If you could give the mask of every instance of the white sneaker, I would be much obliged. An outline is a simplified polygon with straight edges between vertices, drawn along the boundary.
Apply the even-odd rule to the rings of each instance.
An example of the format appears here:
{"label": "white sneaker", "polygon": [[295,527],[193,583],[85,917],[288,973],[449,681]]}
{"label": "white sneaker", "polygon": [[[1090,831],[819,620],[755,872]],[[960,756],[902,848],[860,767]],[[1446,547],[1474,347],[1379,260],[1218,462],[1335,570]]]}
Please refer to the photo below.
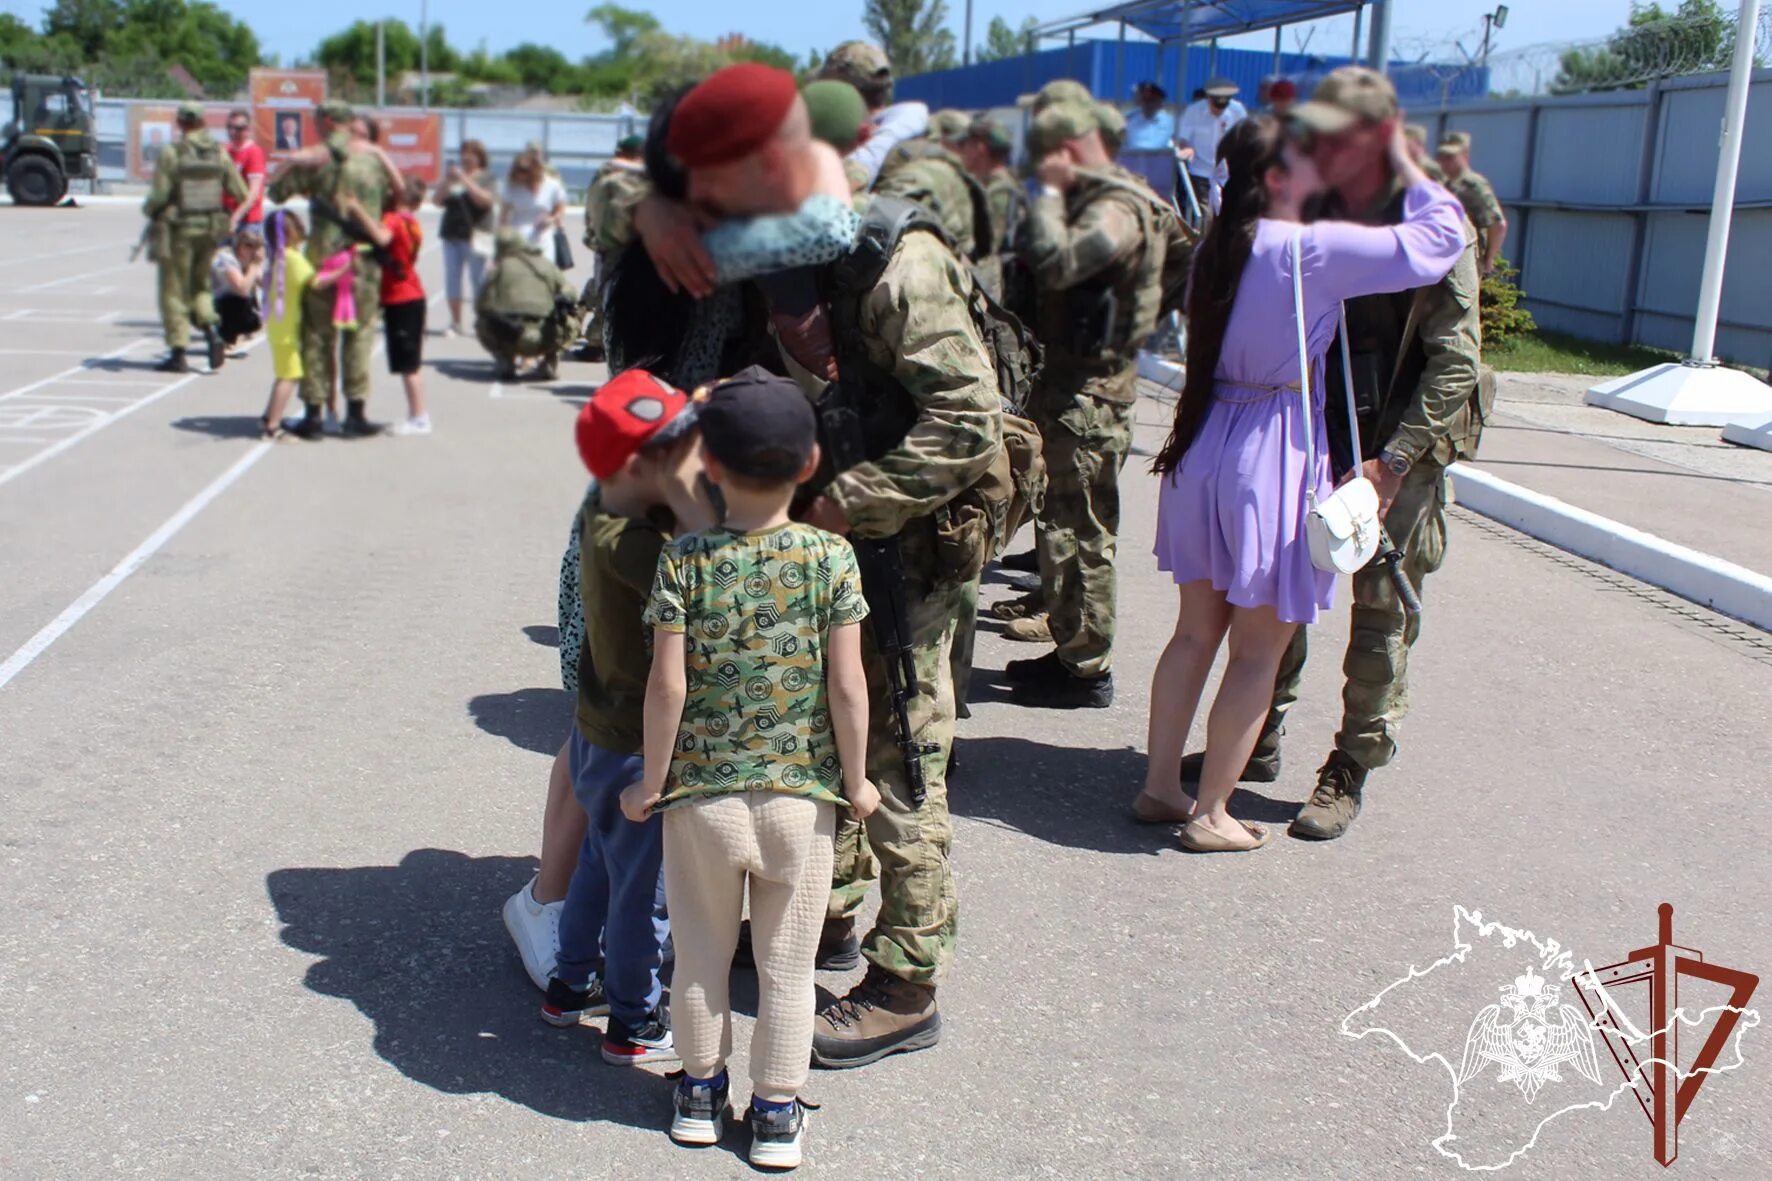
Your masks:
{"label": "white sneaker", "polygon": [[392,427],[392,433],[405,436],[418,435],[430,435],[433,431],[432,421],[428,415],[410,418]]}
{"label": "white sneaker", "polygon": [[536,879],[532,880],[509,898],[503,908],[503,921],[515,944],[526,972],[538,989],[546,992],[556,964],[559,941],[559,922],[564,900],[544,905],[536,901],[532,892]]}
{"label": "white sneaker", "polygon": [[459,338],[463,335],[462,331],[456,326],[452,324],[444,328],[441,335],[447,339]]}

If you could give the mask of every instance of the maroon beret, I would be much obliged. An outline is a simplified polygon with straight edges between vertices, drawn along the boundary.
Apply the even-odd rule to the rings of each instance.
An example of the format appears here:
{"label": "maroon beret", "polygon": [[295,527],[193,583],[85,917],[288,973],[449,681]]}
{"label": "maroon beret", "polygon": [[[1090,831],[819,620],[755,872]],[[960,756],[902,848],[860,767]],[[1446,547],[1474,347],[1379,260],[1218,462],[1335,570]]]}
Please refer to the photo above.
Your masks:
{"label": "maroon beret", "polygon": [[666,137],[666,149],[687,167],[715,166],[741,159],[764,145],[780,128],[799,92],[792,73],[755,63],[740,63],[720,69],[689,91],[672,111]]}

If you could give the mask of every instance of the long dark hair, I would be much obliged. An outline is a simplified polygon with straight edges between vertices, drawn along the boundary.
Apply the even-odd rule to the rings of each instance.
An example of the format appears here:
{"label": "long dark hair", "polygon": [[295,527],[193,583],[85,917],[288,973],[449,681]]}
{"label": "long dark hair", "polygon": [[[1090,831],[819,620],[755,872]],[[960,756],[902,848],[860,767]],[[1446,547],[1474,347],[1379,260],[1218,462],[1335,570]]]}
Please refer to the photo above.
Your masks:
{"label": "long dark hair", "polygon": [[1220,142],[1217,159],[1229,169],[1218,212],[1195,251],[1187,299],[1188,333],[1185,382],[1177,405],[1172,431],[1152,463],[1152,470],[1166,476],[1176,470],[1197,434],[1212,400],[1215,374],[1222,351],[1224,335],[1246,263],[1252,251],[1258,221],[1269,208],[1265,177],[1270,168],[1283,166],[1281,156],[1284,134],[1278,119],[1258,114],[1240,122]]}

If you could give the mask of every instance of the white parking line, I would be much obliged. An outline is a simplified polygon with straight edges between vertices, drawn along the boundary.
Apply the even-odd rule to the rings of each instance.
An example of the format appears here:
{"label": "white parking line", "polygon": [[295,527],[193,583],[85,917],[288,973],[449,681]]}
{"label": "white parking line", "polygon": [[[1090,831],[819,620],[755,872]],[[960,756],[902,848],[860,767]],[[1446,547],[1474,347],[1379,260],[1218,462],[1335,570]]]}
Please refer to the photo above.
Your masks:
{"label": "white parking line", "polygon": [[0,689],[8,683],[100,603],[197,515],[268,453],[276,444],[266,441],[257,444],[181,508],[120,562],[0,665]]}
{"label": "white parking line", "polygon": [[153,337],[142,337],[98,357],[87,356],[85,361],[42,379],[0,394],[0,401],[24,395],[96,367],[99,362],[118,359],[145,344],[153,343]]}
{"label": "white parking line", "polygon": [[136,264],[125,262],[89,272],[61,277],[38,284],[15,289],[15,293],[19,294],[49,290],[73,283],[126,269]]}
{"label": "white parking line", "polygon": [[22,264],[50,260],[59,260],[71,255],[113,250],[122,253],[132,248],[136,240],[132,238],[128,241],[116,243],[104,243],[20,258],[9,258],[4,260],[6,265],[10,267]]}

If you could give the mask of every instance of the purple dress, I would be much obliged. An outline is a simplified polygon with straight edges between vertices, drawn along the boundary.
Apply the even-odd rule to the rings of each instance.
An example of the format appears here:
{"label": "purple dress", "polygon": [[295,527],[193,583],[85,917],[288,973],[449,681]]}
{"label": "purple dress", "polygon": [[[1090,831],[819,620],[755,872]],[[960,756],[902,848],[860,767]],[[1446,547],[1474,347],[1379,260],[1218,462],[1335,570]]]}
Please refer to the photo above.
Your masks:
{"label": "purple dress", "polygon": [[[1180,584],[1207,579],[1237,607],[1272,606],[1283,622],[1310,623],[1332,604],[1334,576],[1313,567],[1305,537],[1307,463],[1291,268],[1296,224],[1263,219],[1259,224],[1224,337],[1211,406],[1179,467],[1161,486],[1155,551],[1160,566]],[[1320,498],[1331,489],[1330,468],[1324,422],[1323,360],[1336,332],[1341,300],[1431,285],[1444,278],[1465,248],[1462,210],[1457,200],[1438,184],[1423,182],[1407,190],[1402,224],[1374,227],[1334,221],[1304,227],[1300,235],[1313,402],[1311,423],[1316,439],[1317,471],[1307,473]],[[1338,387],[1329,404],[1343,414],[1344,396]]]}

